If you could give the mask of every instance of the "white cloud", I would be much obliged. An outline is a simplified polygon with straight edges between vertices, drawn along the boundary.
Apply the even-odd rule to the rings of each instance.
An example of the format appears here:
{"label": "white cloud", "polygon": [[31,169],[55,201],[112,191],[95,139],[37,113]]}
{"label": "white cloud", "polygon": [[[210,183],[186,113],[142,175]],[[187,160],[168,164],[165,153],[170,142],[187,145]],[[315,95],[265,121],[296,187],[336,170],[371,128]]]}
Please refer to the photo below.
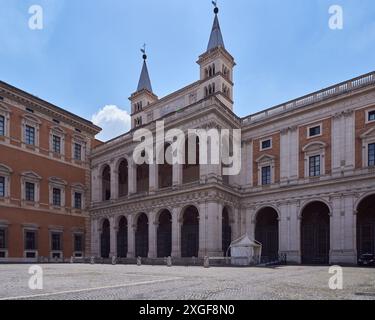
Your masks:
{"label": "white cloud", "polygon": [[127,111],[121,109],[115,105],[107,105],[92,116],[92,122],[103,129],[97,138],[103,141],[107,141],[118,136],[123,134],[130,130],[131,126],[131,117]]}

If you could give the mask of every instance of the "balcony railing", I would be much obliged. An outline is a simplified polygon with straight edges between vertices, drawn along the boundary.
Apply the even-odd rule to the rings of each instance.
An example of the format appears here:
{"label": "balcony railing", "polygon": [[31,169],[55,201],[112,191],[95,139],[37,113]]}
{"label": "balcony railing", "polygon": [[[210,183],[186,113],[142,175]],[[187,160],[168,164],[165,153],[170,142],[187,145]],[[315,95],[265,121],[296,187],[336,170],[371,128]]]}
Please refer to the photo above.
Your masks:
{"label": "balcony railing", "polygon": [[365,87],[375,84],[375,72],[372,72],[350,80],[327,88],[311,94],[302,97],[282,104],[261,112],[251,115],[242,119],[242,124],[245,125],[266,119],[267,118],[284,112],[303,107],[326,100],[327,99]]}

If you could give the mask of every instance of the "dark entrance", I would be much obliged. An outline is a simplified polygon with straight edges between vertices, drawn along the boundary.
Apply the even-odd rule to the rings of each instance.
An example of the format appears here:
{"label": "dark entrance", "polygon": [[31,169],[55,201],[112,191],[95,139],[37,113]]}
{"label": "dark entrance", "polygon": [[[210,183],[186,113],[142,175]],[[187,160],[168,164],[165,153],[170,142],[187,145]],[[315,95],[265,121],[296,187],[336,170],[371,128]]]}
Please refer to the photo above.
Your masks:
{"label": "dark entrance", "polygon": [[313,202],[304,209],[302,214],[301,229],[301,239],[302,261],[303,264],[329,264],[330,239],[330,212],[328,207],[324,203],[318,202]]}
{"label": "dark entrance", "polygon": [[159,224],[157,234],[157,256],[160,258],[168,257],[171,256],[172,248],[172,218],[171,213],[167,210],[165,210],[160,214],[159,219]]}
{"label": "dark entrance", "polygon": [[198,257],[199,251],[199,212],[195,207],[191,206],[186,209],[183,216],[183,224],[181,228],[181,253],[182,257],[188,258],[193,257]]}
{"label": "dark entrance", "polygon": [[128,247],[128,225],[126,217],[122,217],[119,222],[117,236],[117,253],[118,257],[122,258],[126,258],[127,257]]}
{"label": "dark entrance", "polygon": [[363,254],[375,254],[375,195],[371,195],[363,200],[358,206],[357,223],[357,245],[358,257]]}
{"label": "dark entrance", "polygon": [[147,258],[148,256],[148,249],[149,251],[148,242],[148,218],[146,214],[142,213],[139,217],[137,221],[137,229],[135,235],[135,253],[136,257],[140,257]]}
{"label": "dark entrance", "polygon": [[227,208],[226,207],[223,209],[222,218],[222,247],[224,256],[230,256],[230,252],[228,250],[232,240],[232,232],[230,222],[230,218],[229,213]]}
{"label": "dark entrance", "polygon": [[171,149],[170,144],[165,144],[162,156],[163,161],[164,159],[164,164],[159,164],[158,167],[158,173],[159,187],[160,189],[165,188],[171,187],[173,183],[173,168],[172,164],[173,158],[172,147]]}
{"label": "dark entrance", "polygon": [[279,254],[279,230],[278,215],[276,211],[272,207],[268,207],[259,211],[257,215],[256,221],[255,236],[256,240],[262,244],[262,261],[267,262],[278,260]]}
{"label": "dark entrance", "polygon": [[101,257],[104,258],[109,258],[110,252],[110,223],[108,219],[104,220],[102,225],[101,242]]}
{"label": "dark entrance", "polygon": [[102,197],[103,201],[107,201],[111,199],[111,171],[109,166],[108,165],[104,167],[102,174]]}

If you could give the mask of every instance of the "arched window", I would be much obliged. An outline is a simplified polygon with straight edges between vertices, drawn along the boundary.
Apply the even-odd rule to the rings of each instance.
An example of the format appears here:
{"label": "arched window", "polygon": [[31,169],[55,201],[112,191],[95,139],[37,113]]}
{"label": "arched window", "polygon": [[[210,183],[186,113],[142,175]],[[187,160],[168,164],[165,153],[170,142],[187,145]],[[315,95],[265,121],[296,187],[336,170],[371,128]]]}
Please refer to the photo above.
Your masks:
{"label": "arched window", "polygon": [[[185,145],[185,163],[183,167],[183,183],[188,183],[195,182],[200,180],[200,144],[199,137],[196,136],[196,138],[192,137],[191,138],[186,140]],[[190,152],[194,150],[195,147],[195,156],[193,155],[189,157],[189,150]],[[195,141],[195,146],[194,145],[194,139]],[[191,161],[191,160],[195,160],[196,161]],[[189,149],[189,145],[190,143],[190,147]]]}
{"label": "arched window", "polygon": [[103,201],[107,201],[111,199],[111,171],[109,166],[107,165],[103,168],[102,175],[102,195]]}
{"label": "arched window", "polygon": [[119,193],[119,197],[123,197],[128,195],[128,161],[125,159],[120,162],[118,170],[118,181]]}

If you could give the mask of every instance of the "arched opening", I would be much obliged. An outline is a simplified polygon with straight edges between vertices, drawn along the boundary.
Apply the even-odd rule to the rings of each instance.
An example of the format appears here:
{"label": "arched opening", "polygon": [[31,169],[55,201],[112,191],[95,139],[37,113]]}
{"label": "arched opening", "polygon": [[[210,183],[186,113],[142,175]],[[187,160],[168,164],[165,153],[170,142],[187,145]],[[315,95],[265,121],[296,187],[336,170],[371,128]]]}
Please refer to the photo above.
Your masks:
{"label": "arched opening", "polygon": [[256,218],[255,235],[256,240],[262,244],[262,261],[267,262],[278,260],[279,254],[279,231],[278,214],[275,209],[270,207],[266,207],[259,211]]}
{"label": "arched opening", "polygon": [[357,209],[358,210],[357,217],[357,246],[358,258],[364,254],[375,254],[375,195],[371,195],[362,200]]}
{"label": "arched opening", "polygon": [[163,155],[164,163],[158,165],[158,175],[159,187],[160,189],[165,188],[171,187],[173,182],[173,167],[172,163],[173,155],[171,147],[170,149],[170,144],[165,144],[163,152]]}
{"label": "arched opening", "polygon": [[127,257],[128,247],[128,223],[126,218],[122,217],[119,222],[118,226],[117,239],[117,256],[121,258],[125,258]]}
{"label": "arched opening", "polygon": [[224,207],[222,214],[222,247],[224,255],[225,256],[230,256],[230,252],[228,250],[230,245],[232,241],[232,231],[230,221],[230,216],[227,207]]}
{"label": "arched opening", "polygon": [[104,258],[109,258],[110,252],[110,223],[108,219],[105,219],[103,222],[102,226],[101,239],[101,257]]}
{"label": "arched opening", "polygon": [[157,239],[157,256],[160,258],[168,257],[171,256],[172,248],[172,217],[171,213],[167,210],[165,210],[160,214],[158,222]]}
{"label": "arched opening", "polygon": [[111,199],[111,171],[109,166],[107,165],[103,168],[102,175],[102,195],[103,201],[107,201]]}
{"label": "arched opening", "polygon": [[118,181],[119,193],[119,197],[123,197],[128,195],[128,161],[125,159],[121,161],[121,162],[118,169]]}
{"label": "arched opening", "polygon": [[194,206],[190,206],[184,211],[183,218],[183,223],[181,229],[181,256],[187,258],[194,257],[198,257],[199,251],[199,214],[198,210]]}
{"label": "arched opening", "polygon": [[148,244],[148,218],[146,214],[143,213],[138,217],[137,222],[135,236],[135,251],[136,257],[144,257],[144,258],[148,257],[148,253],[149,249]]}
{"label": "arched opening", "polygon": [[303,209],[301,225],[301,242],[302,264],[329,264],[330,238],[330,210],[326,204],[317,201],[309,204]]}
{"label": "arched opening", "polygon": [[137,192],[140,193],[148,192],[149,190],[149,165],[145,163],[141,165],[137,165],[137,170],[136,168],[137,176]]}
{"label": "arched opening", "polygon": [[[196,137],[195,142],[193,138],[189,139],[187,139],[185,143],[185,163],[183,166],[183,183],[190,183],[195,182],[200,180],[200,163],[199,165],[200,152],[199,147],[200,149],[200,144],[199,137]],[[190,143],[191,144],[190,149],[194,151],[194,146],[195,148],[195,156],[194,154],[189,157],[189,141],[190,140],[196,143]],[[189,160],[189,158],[193,158]]]}

